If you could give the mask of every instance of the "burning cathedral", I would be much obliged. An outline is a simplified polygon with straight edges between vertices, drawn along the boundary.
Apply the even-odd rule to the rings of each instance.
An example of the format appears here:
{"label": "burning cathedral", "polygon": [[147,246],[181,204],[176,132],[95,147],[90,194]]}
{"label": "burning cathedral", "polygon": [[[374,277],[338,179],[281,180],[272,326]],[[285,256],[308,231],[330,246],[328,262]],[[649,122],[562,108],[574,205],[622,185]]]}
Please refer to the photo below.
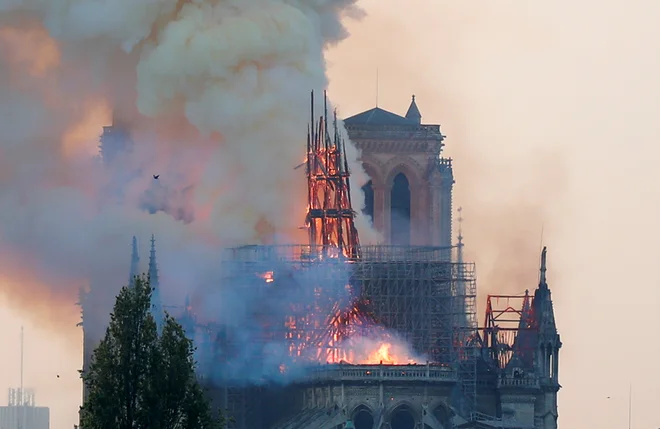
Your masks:
{"label": "burning cathedral", "polygon": [[[245,308],[235,309],[249,315],[249,325],[232,323],[231,311],[221,315],[212,323],[198,321],[188,303],[181,309],[180,320],[198,346],[199,373],[217,405],[226,411],[234,429],[427,429],[478,428],[556,429],[560,338],[555,323],[551,294],[546,278],[546,249],[541,254],[539,283],[533,292],[521,291],[521,295],[488,295],[484,326],[477,325],[474,265],[463,260],[463,245],[459,218],[457,241],[452,240],[452,190],[454,182],[452,160],[442,156],[444,141],[439,125],[424,124],[414,96],[404,117],[377,107],[343,120],[350,138],[361,152],[361,161],[371,180],[364,186],[365,212],[385,240],[378,246],[361,245],[355,225],[349,169],[336,117],[313,110],[308,134],[305,166],[308,184],[307,243],[296,245],[259,245],[226,249],[222,262],[222,293],[241,293],[251,297]],[[111,161],[129,138],[117,127],[105,127],[100,146],[105,161]],[[83,298],[84,369],[103,330],[88,320]],[[156,306],[159,288],[153,237],[149,267]],[[130,275],[137,271],[136,241]],[[265,376],[274,367],[279,377]]]}

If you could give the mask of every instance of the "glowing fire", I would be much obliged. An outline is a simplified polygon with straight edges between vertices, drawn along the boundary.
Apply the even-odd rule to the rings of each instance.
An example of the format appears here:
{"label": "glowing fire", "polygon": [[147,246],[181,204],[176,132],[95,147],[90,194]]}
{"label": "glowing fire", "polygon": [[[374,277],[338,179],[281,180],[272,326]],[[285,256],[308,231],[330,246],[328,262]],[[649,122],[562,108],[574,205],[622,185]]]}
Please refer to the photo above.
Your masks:
{"label": "glowing fire", "polygon": [[274,275],[273,271],[268,271],[257,275],[261,278],[264,279],[266,283],[270,283],[274,282]]}
{"label": "glowing fire", "polygon": [[328,323],[329,328],[325,338],[322,342],[318,355],[318,359],[323,362],[334,363],[367,364],[414,364],[419,362],[407,345],[402,341],[395,338],[382,327],[378,325],[369,312],[369,303],[365,300],[355,300],[349,310],[340,310],[338,302],[334,308],[334,312]]}
{"label": "glowing fire", "polygon": [[385,364],[390,365],[413,364],[420,364],[419,360],[415,358],[407,346],[399,342],[389,341],[385,339],[376,340],[368,338],[356,338],[346,342],[339,351],[339,355],[341,358],[337,361],[329,361],[329,363],[368,364]]}
{"label": "glowing fire", "polygon": [[[369,364],[377,362],[381,363],[394,364],[399,363],[400,359],[395,355],[392,354],[393,345],[389,343],[383,343],[377,350],[369,355],[365,363]],[[412,359],[407,359],[409,363],[417,363]]]}
{"label": "glowing fire", "polygon": [[[335,302],[327,317],[317,317],[327,312],[317,305],[306,308],[302,314],[288,316],[283,322],[285,330],[284,337],[289,343],[289,352],[292,357],[324,363],[338,364],[338,363],[375,365],[379,364],[394,365],[418,364],[423,362],[422,358],[417,357],[406,343],[389,332],[377,323],[370,311],[370,302],[363,298],[353,298],[353,301]],[[267,283],[275,282],[273,270],[255,274]],[[346,285],[347,296],[354,296],[352,285]],[[317,298],[322,297],[322,289],[314,290]],[[279,372],[286,372],[286,367],[282,365]]]}
{"label": "glowing fire", "polygon": [[[338,258],[342,256],[349,259],[359,258],[359,238],[354,223],[352,206],[350,198],[349,172],[347,160],[345,156],[345,142],[340,138],[336,124],[336,111],[335,113],[334,131],[329,127],[328,118],[323,115],[315,125],[311,125],[307,143],[308,151],[306,160],[308,184],[308,211],[305,223],[309,233],[310,245],[315,248],[320,245],[323,249],[319,257]],[[334,139],[330,137],[334,134]]]}

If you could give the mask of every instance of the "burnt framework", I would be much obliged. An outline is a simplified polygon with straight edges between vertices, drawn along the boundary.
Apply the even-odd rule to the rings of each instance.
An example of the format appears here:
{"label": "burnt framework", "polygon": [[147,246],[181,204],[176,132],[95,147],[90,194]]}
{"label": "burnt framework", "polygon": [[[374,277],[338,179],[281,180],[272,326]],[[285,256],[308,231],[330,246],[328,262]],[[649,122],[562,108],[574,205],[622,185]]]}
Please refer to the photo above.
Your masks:
{"label": "burnt framework", "polygon": [[[219,335],[210,335],[211,342],[219,346],[225,367],[222,379],[224,406],[234,418],[233,427],[244,429],[263,426],[264,421],[255,421],[263,404],[259,404],[260,392],[235,386],[231,375],[241,370],[231,362],[249,360],[251,365],[259,367],[281,360],[280,368],[284,372],[288,363],[338,363],[346,357],[340,345],[358,330],[377,325],[387,328],[406,339],[417,354],[425,356],[428,361],[452,368],[459,379],[456,401],[463,414],[469,415],[473,410],[476,397],[476,354],[471,349],[477,336],[475,313],[476,289],[473,264],[464,264],[460,255],[452,256],[452,248],[401,246],[360,246],[351,199],[349,170],[344,141],[337,126],[336,111],[332,127],[328,118],[327,98],[324,92],[323,114],[317,119],[314,113],[314,93],[311,93],[311,120],[307,136],[306,169],[308,188],[308,210],[305,224],[310,235],[307,246],[246,246],[229,250],[223,260],[224,278],[221,285],[231,288],[222,293],[236,293],[236,287],[253,299],[247,310],[252,327],[240,326],[241,337],[232,333],[230,315],[220,322]],[[261,347],[251,356],[232,355],[232,351],[240,350],[246,336],[255,343],[282,344],[287,356],[280,356]],[[219,357],[214,352],[210,366]]]}
{"label": "burnt framework", "polygon": [[[452,262],[451,249],[441,248],[385,246],[363,246],[361,260],[321,259],[314,256],[323,254],[310,246],[246,246],[228,250],[223,260],[224,279],[222,283],[227,289],[241,287],[240,293],[252,297],[253,306],[248,309],[254,321],[254,339],[286,345],[289,355],[300,361],[324,363],[336,355],[336,344],[325,341],[337,303],[349,303],[351,299],[344,286],[349,284],[351,290],[360,290],[360,296],[370,304],[371,316],[381,325],[394,331],[409,341],[417,353],[425,355],[430,362],[454,368],[459,381],[461,407],[469,413],[475,401],[476,387],[476,362],[469,339],[477,335],[474,310],[476,295],[473,264]],[[223,384],[220,403],[235,419],[233,428],[261,427],[259,412],[263,407],[258,388],[246,388],[232,384],[230,373],[238,370],[229,367]],[[232,335],[226,319],[215,327],[207,327],[210,333],[207,338],[223,351],[223,356],[214,355],[212,359],[231,360]],[[284,300],[290,305],[286,315],[268,308],[270,304],[280,308]],[[275,357],[256,354],[250,357],[252,365],[260,365],[260,360]]]}
{"label": "burnt framework", "polygon": [[537,345],[537,328],[532,311],[532,298],[526,290],[525,295],[488,295],[486,303],[486,312],[483,331],[484,344],[488,353],[488,357],[495,363],[498,368],[506,368],[515,356],[521,366],[530,370],[534,368],[534,355]]}
{"label": "burnt framework", "polygon": [[311,120],[307,140],[306,168],[308,187],[308,209],[306,223],[309,234],[309,243],[313,250],[326,257],[344,257],[354,259],[360,258],[360,247],[357,230],[354,223],[355,213],[352,207],[349,169],[345,141],[340,135],[335,110],[332,128],[330,127],[327,108],[327,96],[324,91],[324,113],[317,121],[314,112],[314,93],[311,92]]}

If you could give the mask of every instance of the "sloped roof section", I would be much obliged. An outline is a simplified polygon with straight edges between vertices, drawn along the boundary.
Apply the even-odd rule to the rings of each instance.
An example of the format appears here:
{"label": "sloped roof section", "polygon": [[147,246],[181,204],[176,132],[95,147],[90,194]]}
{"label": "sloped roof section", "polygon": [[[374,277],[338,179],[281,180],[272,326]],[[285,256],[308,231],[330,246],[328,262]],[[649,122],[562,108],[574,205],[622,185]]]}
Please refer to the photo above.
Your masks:
{"label": "sloped roof section", "polygon": [[412,100],[405,117],[406,118],[417,123],[421,123],[421,114],[415,100],[415,95],[412,95]]}
{"label": "sloped roof section", "polygon": [[413,120],[408,119],[404,117],[377,107],[374,108],[350,117],[344,120],[345,125],[418,125],[418,123]]}

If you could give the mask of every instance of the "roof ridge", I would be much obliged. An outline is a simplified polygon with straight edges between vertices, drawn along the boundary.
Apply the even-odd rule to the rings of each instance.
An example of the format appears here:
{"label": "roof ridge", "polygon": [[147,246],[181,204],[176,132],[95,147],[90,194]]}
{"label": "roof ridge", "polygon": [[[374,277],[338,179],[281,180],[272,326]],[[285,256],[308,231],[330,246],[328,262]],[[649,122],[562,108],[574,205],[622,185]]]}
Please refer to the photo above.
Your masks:
{"label": "roof ridge", "polygon": [[397,114],[386,110],[380,107],[375,107],[344,119],[344,123],[348,125],[418,125],[416,122]]}

